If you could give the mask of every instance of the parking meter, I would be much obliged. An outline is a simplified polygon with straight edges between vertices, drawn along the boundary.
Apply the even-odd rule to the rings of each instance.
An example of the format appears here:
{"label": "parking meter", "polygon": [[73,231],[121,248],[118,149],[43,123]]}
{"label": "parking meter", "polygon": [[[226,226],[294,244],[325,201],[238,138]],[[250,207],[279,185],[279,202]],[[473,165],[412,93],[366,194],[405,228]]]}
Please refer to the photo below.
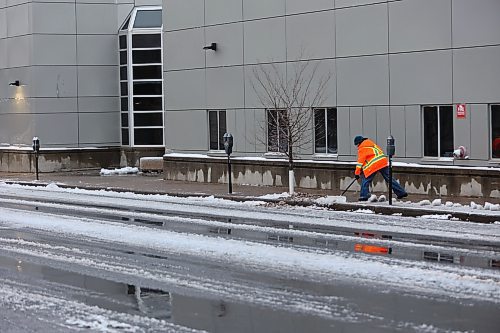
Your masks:
{"label": "parking meter", "polygon": [[38,160],[40,149],[40,141],[38,137],[33,137],[32,143],[32,147],[33,151],[35,154],[35,164],[36,176],[36,180],[39,180],[39,175]]}
{"label": "parking meter", "polygon": [[390,135],[387,139],[387,154],[389,158],[389,186],[389,205],[392,205],[392,156],[395,155],[395,141],[394,136]]}
{"label": "parking meter", "polygon": [[233,146],[233,136],[229,133],[225,133],[223,137],[224,147],[225,151],[227,155],[231,155]]}
{"label": "parking meter", "polygon": [[395,140],[393,136],[392,135],[388,135],[390,136],[387,139],[387,155],[390,156],[394,156],[395,154]]}
{"label": "parking meter", "polygon": [[37,153],[38,154],[40,150],[40,141],[38,137],[33,137],[33,141],[32,146],[33,152]]}
{"label": "parking meter", "polygon": [[229,133],[224,133],[223,138],[224,148],[227,155],[228,163],[228,193],[231,194],[232,192],[232,180],[231,163],[230,156],[232,152],[233,144],[233,136]]}

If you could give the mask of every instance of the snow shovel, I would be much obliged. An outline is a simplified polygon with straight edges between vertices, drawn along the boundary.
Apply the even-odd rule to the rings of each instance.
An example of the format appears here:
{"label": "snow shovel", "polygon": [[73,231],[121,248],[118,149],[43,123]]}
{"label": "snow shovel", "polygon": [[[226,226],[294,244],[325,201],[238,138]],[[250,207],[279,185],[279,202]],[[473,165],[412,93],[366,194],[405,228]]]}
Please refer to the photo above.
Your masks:
{"label": "snow shovel", "polygon": [[345,193],[353,184],[357,179],[355,177],[353,180],[342,193],[341,195],[342,197]]}

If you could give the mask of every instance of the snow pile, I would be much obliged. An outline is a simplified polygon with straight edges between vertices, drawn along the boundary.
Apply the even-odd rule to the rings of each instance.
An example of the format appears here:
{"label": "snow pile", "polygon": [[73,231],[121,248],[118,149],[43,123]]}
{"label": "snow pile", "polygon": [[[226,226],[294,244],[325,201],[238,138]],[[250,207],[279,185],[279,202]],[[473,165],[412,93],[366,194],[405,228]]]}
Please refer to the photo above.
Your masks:
{"label": "snow pile", "polygon": [[429,219],[444,220],[449,220],[451,217],[451,215],[447,214],[432,214],[430,215],[422,215],[421,218]]}
{"label": "snow pile", "polygon": [[441,206],[442,202],[441,199],[434,199],[431,204],[431,206]]}
{"label": "snow pile", "polygon": [[125,168],[110,170],[102,168],[99,175],[105,176],[110,175],[114,175],[133,174],[137,174],[139,171],[140,170],[136,167],[123,167]]}
{"label": "snow pile", "polygon": [[421,201],[416,204],[418,205],[423,206],[427,206],[432,204],[431,203],[430,200],[426,200],[428,199],[424,200],[421,200]]}
{"label": "snow pile", "polygon": [[257,198],[262,199],[272,199],[270,200],[276,199],[289,198],[290,196],[290,194],[288,192],[284,192],[280,194],[268,194],[257,197]]}
{"label": "snow pile", "polygon": [[346,203],[347,199],[345,196],[327,196],[319,198],[313,201],[319,205],[325,205],[327,206],[336,203]]}
{"label": "snow pile", "polygon": [[370,214],[374,214],[374,211],[367,209],[359,209],[352,212],[357,213]]}

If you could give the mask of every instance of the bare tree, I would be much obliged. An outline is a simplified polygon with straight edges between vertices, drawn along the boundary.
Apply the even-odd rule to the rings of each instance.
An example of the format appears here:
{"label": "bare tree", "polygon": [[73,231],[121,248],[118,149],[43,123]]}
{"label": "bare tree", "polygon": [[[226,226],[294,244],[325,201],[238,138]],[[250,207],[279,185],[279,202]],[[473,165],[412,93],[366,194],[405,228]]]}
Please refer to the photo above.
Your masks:
{"label": "bare tree", "polygon": [[268,151],[284,153],[288,159],[289,175],[289,193],[294,194],[294,157],[299,150],[310,146],[313,138],[310,132],[313,120],[313,111],[315,107],[321,107],[326,98],[327,85],[332,76],[330,71],[323,73],[319,72],[320,61],[300,60],[283,66],[275,63],[257,65],[253,71],[252,87],[258,98],[260,103],[266,110],[266,123],[260,124],[261,130],[268,135],[258,140],[267,146]]}

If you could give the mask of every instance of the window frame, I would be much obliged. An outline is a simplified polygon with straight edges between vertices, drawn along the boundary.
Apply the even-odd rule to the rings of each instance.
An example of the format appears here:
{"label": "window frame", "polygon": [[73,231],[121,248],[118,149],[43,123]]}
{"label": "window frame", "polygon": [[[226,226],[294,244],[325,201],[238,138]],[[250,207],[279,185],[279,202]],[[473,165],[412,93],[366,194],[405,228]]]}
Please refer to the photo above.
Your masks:
{"label": "window frame", "polygon": [[[266,111],[266,149],[267,153],[277,153],[284,154],[288,153],[288,140],[285,141],[284,151],[281,150],[281,144],[280,133],[285,131],[280,130],[280,119],[284,119],[280,114],[286,114],[287,110],[285,109],[275,109],[267,108]],[[270,112],[276,112],[276,118],[275,116],[276,123],[277,147],[276,151],[270,149],[270,138],[271,136],[269,131],[270,127],[270,115],[269,117]],[[286,125],[283,129],[287,130]]]}
{"label": "window frame", "polygon": [[[314,155],[319,155],[338,156],[338,111],[336,107],[317,107],[312,109],[313,123],[313,151]],[[316,138],[317,130],[316,115],[316,111],[323,111],[323,118],[325,130],[324,139],[325,137],[325,152],[317,152],[317,143]],[[335,123],[336,127],[335,130],[335,143],[336,151],[332,153],[328,152],[329,146],[329,142],[328,138],[329,134],[328,123],[328,113],[330,109],[335,115]]]}
{"label": "window frame", "polygon": [[[445,107],[450,108],[452,124],[451,123],[452,137],[451,136],[452,144],[452,150],[453,152],[455,141],[454,139],[455,131],[453,119],[453,105],[445,104],[441,105],[422,105],[421,108],[422,134],[423,132],[422,139],[422,154],[424,158],[428,158],[441,159],[452,158],[452,156],[442,156],[441,137],[442,128],[441,123],[441,112],[443,112],[442,108]],[[426,142],[425,119],[425,108],[436,108],[437,128],[437,156],[431,155],[426,155],[425,152]]]}
{"label": "window frame", "polygon": [[[119,76],[120,87],[122,83],[126,83],[128,88],[128,96],[123,95],[120,88],[120,99],[128,98],[128,110],[124,110],[120,107],[121,113],[128,113],[128,127],[123,127],[120,122],[121,133],[120,142],[121,146],[136,147],[165,147],[165,110],[163,60],[163,35],[162,26],[151,28],[134,28],[136,14],[140,11],[157,10],[162,10],[162,6],[146,6],[135,8],[131,13],[120,30],[118,35],[119,51],[126,51],[127,57],[126,64],[120,65],[120,69],[126,66],[126,76],[125,81]],[[135,129],[140,130],[150,130],[155,131],[160,128],[163,133],[161,142],[149,144],[135,144]],[[161,114],[162,120],[162,125],[139,126],[135,126],[134,119],[134,115],[143,113],[156,113]],[[154,47],[134,47],[132,38],[136,35],[154,35],[156,34],[160,36],[159,41],[161,45]],[[160,51],[160,62],[144,63],[133,63],[133,55],[134,51]],[[161,77],[153,79],[135,79],[134,74],[134,69],[136,70],[140,67],[145,67],[147,66],[160,66]],[[161,98],[161,104],[158,109],[150,110],[135,110],[134,103],[134,98]],[[134,83],[160,83],[160,94],[134,94]],[[120,36],[126,36],[126,49],[120,48]],[[128,134],[128,142],[124,145],[123,136],[125,132]]]}
{"label": "window frame", "polygon": [[[219,152],[224,151],[223,139],[223,135],[226,133],[221,133],[221,114],[223,111],[224,115],[225,132],[227,132],[227,111],[224,109],[215,109],[213,110],[207,110],[207,116],[208,138],[208,151],[213,152]],[[217,147],[220,149],[212,149],[211,147],[212,139],[211,135],[212,135],[210,120],[210,114],[213,112],[217,113],[216,114],[217,134]]]}

